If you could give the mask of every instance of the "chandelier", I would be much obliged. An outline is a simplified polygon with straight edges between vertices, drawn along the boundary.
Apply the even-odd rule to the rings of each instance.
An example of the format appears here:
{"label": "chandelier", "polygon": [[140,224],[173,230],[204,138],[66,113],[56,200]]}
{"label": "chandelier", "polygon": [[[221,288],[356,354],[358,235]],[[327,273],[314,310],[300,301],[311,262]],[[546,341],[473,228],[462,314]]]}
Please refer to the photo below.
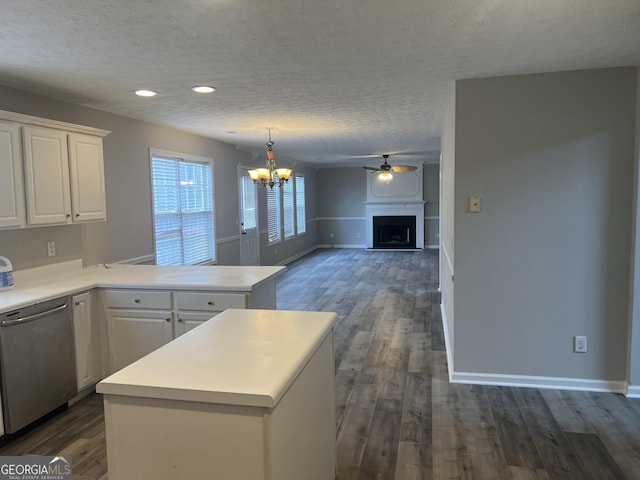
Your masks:
{"label": "chandelier", "polygon": [[282,187],[284,183],[288,181],[291,175],[291,169],[285,168],[276,168],[275,162],[273,156],[273,152],[272,148],[274,143],[271,139],[271,128],[268,128],[269,134],[269,140],[265,145],[267,148],[267,155],[266,168],[260,168],[248,171],[251,179],[257,184],[266,188],[267,186],[272,189],[275,184]]}

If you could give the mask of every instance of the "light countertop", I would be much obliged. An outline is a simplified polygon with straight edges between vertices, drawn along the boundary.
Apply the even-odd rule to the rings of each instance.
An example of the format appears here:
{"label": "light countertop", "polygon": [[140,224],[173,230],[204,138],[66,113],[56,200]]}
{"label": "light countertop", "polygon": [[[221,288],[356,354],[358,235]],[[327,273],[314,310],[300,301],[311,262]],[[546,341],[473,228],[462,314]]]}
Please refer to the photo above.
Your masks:
{"label": "light countertop", "polygon": [[103,288],[131,288],[152,289],[250,292],[265,282],[271,280],[285,271],[287,267],[281,266],[165,266],[141,265],[101,265],[81,268],[81,264],[71,261],[65,267],[55,268],[46,267],[30,273],[15,272],[15,284],[14,289],[0,292],[0,313],[48,300],[98,287]]}
{"label": "light countertop", "polygon": [[229,309],[194,329],[98,383],[96,392],[104,394],[274,408],[322,342],[330,333],[337,317],[335,313],[262,310]]}

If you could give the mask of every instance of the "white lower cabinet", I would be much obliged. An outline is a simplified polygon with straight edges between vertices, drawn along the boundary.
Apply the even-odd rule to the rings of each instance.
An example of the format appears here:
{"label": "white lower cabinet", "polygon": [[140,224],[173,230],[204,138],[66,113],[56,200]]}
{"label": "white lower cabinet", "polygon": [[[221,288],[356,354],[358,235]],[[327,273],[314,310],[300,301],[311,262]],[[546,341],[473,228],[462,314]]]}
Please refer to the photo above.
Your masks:
{"label": "white lower cabinet", "polygon": [[72,314],[74,329],[76,360],[77,390],[80,391],[94,384],[100,380],[101,367],[100,358],[99,317],[94,310],[95,302],[93,302],[93,292],[89,291],[81,294],[75,295],[71,298]]}
{"label": "white lower cabinet", "polygon": [[115,372],[164,345],[173,338],[172,327],[172,312],[168,311],[133,310],[107,310],[107,322],[109,346],[109,362],[111,371]]}
{"label": "white lower cabinet", "polygon": [[248,302],[249,296],[245,294],[233,293],[191,292],[174,292],[173,295],[176,312],[175,338],[191,330],[207,320],[229,308],[247,309],[249,306]]}
{"label": "white lower cabinet", "polygon": [[211,318],[217,314],[203,313],[188,311],[176,311],[175,334],[175,338],[176,338],[192,330]]}
{"label": "white lower cabinet", "polygon": [[111,373],[121,369],[157,349],[177,337],[195,328],[227,308],[249,308],[249,294],[233,293],[144,290],[104,290],[104,302],[106,309],[108,340],[109,369]]}

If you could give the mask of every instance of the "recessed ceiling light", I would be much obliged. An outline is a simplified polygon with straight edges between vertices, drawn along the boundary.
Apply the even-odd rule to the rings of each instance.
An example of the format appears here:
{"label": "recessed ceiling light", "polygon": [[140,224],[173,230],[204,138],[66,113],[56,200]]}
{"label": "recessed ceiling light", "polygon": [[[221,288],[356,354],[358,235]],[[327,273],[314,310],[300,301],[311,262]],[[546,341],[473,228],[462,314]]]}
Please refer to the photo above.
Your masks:
{"label": "recessed ceiling light", "polygon": [[204,85],[199,85],[201,86],[196,86],[192,87],[192,91],[196,92],[197,93],[211,93],[215,91],[215,88],[210,86]]}
{"label": "recessed ceiling light", "polygon": [[158,95],[158,92],[150,90],[142,89],[138,90],[136,90],[135,93],[136,95],[144,97],[154,97],[154,96]]}

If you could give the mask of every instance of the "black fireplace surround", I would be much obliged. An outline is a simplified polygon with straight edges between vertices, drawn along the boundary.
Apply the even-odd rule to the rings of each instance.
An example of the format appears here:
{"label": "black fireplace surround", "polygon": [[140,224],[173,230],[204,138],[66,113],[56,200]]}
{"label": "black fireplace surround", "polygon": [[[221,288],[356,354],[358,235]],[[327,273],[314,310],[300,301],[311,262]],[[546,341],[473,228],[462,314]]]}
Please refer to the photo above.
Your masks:
{"label": "black fireplace surround", "polygon": [[416,249],[416,216],[373,216],[373,243],[372,247],[378,249]]}

